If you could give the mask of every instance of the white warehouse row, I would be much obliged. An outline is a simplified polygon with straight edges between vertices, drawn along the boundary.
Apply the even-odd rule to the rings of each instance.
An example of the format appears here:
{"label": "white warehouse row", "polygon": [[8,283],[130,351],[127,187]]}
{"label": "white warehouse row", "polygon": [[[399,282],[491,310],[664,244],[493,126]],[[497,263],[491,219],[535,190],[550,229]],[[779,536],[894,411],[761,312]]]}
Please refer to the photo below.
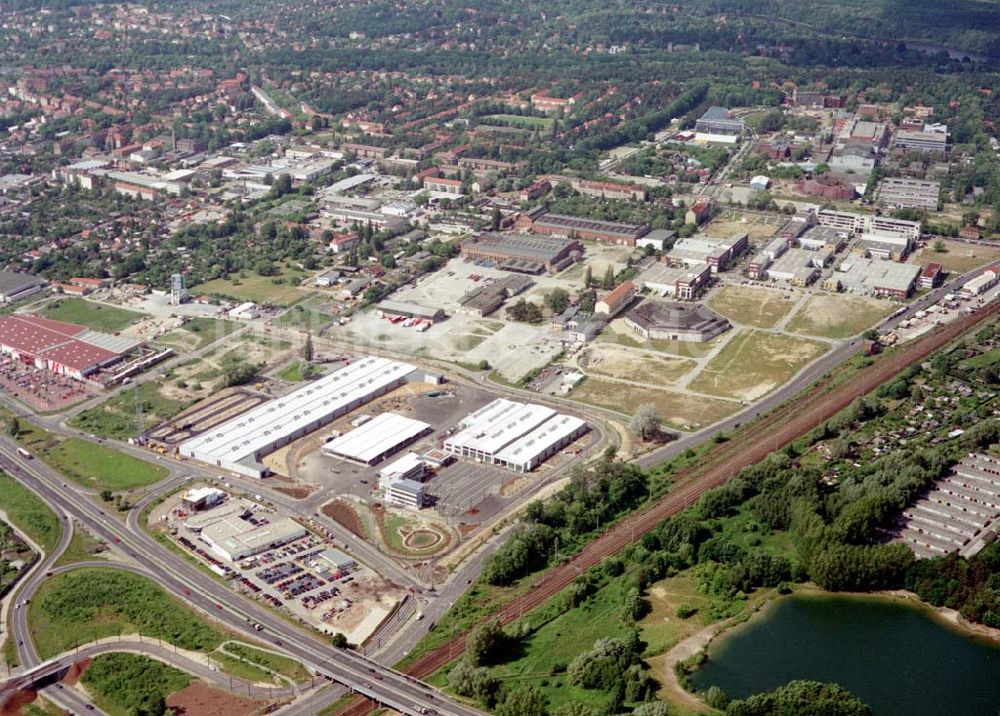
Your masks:
{"label": "white warehouse row", "polygon": [[335,372],[315,381],[281,398],[267,402],[227,422],[183,443],[180,447],[181,454],[251,477],[263,478],[270,470],[260,462],[264,456],[282,447],[403,384],[408,376],[417,369],[412,365],[377,357],[364,357]]}
{"label": "white warehouse row", "polygon": [[547,458],[589,430],[586,422],[573,416],[557,414],[555,410],[542,405],[521,403],[500,398],[469,415],[460,424],[460,431],[444,441],[444,450],[449,453],[508,468],[520,472],[532,471]]}

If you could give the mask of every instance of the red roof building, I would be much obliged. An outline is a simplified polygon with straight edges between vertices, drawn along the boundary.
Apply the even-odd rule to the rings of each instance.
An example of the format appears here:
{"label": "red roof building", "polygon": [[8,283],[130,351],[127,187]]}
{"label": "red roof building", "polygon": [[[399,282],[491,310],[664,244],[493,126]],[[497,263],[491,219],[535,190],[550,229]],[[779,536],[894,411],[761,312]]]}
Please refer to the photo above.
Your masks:
{"label": "red roof building", "polygon": [[23,363],[80,379],[119,360],[122,354],[101,347],[87,340],[85,335],[90,331],[85,327],[30,315],[13,315],[0,318],[0,352],[11,356]]}

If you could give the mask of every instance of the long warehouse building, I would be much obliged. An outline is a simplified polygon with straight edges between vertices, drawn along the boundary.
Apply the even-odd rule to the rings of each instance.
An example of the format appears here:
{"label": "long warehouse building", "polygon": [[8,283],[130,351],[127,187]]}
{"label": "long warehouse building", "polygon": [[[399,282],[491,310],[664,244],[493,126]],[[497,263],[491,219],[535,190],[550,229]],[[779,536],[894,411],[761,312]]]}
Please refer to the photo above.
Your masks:
{"label": "long warehouse building", "polygon": [[324,445],[323,452],[329,455],[344,458],[360,464],[373,465],[430,432],[432,427],[426,423],[393,413],[383,413],[353,430]]}
{"label": "long warehouse building", "polygon": [[261,463],[263,457],[403,384],[416,369],[413,365],[376,357],[364,357],[279,399],[267,402],[203,434],[184,442],[180,447],[181,454],[249,477],[262,478],[269,473],[269,468]]}
{"label": "long warehouse building", "polygon": [[583,434],[589,428],[585,422],[571,416],[559,414],[554,410],[542,405],[521,403],[500,398],[467,416],[460,424],[461,430],[444,442],[444,449],[448,453],[524,472],[532,470],[557,450]]}

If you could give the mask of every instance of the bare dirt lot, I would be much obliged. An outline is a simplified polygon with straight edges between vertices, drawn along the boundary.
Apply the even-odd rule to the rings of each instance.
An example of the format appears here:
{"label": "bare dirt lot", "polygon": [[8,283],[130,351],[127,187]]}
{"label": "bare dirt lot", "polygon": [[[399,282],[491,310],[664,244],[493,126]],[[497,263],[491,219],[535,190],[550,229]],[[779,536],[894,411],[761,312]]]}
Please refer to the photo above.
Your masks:
{"label": "bare dirt lot", "polygon": [[666,386],[673,385],[696,365],[694,361],[673,357],[657,355],[637,349],[607,343],[588,346],[578,357],[578,365],[587,372],[649,384]]}
{"label": "bare dirt lot", "polygon": [[166,705],[179,716],[250,716],[261,712],[267,703],[235,695],[218,689],[214,689],[199,681],[194,681],[190,685],[166,698]]}
{"label": "bare dirt lot", "polygon": [[703,393],[750,401],[760,398],[786,382],[802,367],[824,353],[830,347],[825,344],[780,334],[754,330],[738,333],[707,365],[704,369],[689,385],[690,389]]}
{"label": "bare dirt lot", "polygon": [[647,388],[593,378],[589,378],[570,395],[572,399],[591,404],[609,408],[631,416],[642,403],[654,403],[666,423],[683,429],[710,425],[733,413],[740,407],[738,403],[695,396],[664,390],[651,390]]}
{"label": "bare dirt lot", "polygon": [[746,232],[751,242],[762,242],[774,236],[778,229],[788,218],[780,215],[771,215],[763,216],[755,214],[744,214],[740,212],[724,212],[707,226],[704,230],[705,235],[715,238],[727,238],[736,234]]}

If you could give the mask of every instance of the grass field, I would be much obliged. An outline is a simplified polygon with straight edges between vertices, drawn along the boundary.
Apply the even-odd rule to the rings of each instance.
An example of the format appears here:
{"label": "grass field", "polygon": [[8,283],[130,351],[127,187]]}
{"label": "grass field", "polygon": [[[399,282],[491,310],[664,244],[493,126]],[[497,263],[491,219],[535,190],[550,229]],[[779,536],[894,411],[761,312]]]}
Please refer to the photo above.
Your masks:
{"label": "grass field", "polygon": [[334,316],[309,308],[298,305],[296,305],[276,319],[279,325],[307,330],[314,333],[319,333],[323,328],[336,320]]}
{"label": "grass field", "polygon": [[82,681],[94,698],[95,704],[110,716],[130,716],[149,713],[144,707],[149,699],[163,698],[184,688],[193,681],[193,677],[182,671],[145,655],[128,653],[110,653],[97,656],[83,674]]}
{"label": "grass field", "polygon": [[242,328],[243,324],[237,321],[210,318],[206,317],[196,317],[186,323],[178,330],[163,336],[158,340],[169,345],[188,350],[197,350]]}
{"label": "grass field", "polygon": [[57,516],[45,503],[26,487],[6,473],[0,471],[0,508],[17,529],[25,534],[47,552],[51,551],[59,541],[61,529]]}
{"label": "grass field", "polygon": [[564,668],[580,653],[590,650],[599,637],[626,637],[628,628],[621,617],[623,598],[632,581],[623,577],[613,581],[598,591],[580,607],[567,611],[548,622],[518,646],[520,653],[518,657],[495,668],[494,673],[507,683],[513,685],[533,685],[543,689],[552,705],[574,702],[588,705],[603,713],[610,700],[610,695],[601,690],[583,688],[572,684]]}
{"label": "grass field", "polygon": [[698,392],[750,401],[760,398],[786,382],[803,366],[824,353],[829,348],[825,344],[763,331],[751,330],[737,333],[689,384],[690,389]]}
{"label": "grass field", "polygon": [[309,295],[308,291],[301,289],[298,284],[307,275],[302,271],[290,270],[286,266],[279,276],[261,276],[254,274],[243,277],[233,276],[227,279],[216,279],[199,285],[193,289],[200,294],[219,295],[242,301],[250,301],[260,304],[269,304],[279,306],[289,306]]}
{"label": "grass field", "polygon": [[[227,642],[222,648],[231,655],[232,659],[246,666],[248,662],[259,671],[265,674],[264,682],[271,679],[270,673],[276,673],[286,677],[300,684],[310,680],[311,676],[310,672],[297,661],[291,658],[267,651],[260,650],[238,642]],[[221,651],[216,651],[213,655],[214,659],[221,655]],[[238,675],[235,671],[230,673]]]}
{"label": "grass field", "polygon": [[480,117],[480,120],[485,124],[499,124],[530,129],[539,128],[546,130],[550,130],[554,122],[554,118],[525,116],[506,114],[497,114]]}
{"label": "grass field", "polygon": [[714,423],[737,411],[740,406],[733,402],[700,397],[662,390],[655,390],[589,377],[569,396],[574,400],[619,411],[628,415],[634,414],[640,404],[653,403],[666,423],[675,427],[684,428],[688,426],[706,426]]}
{"label": "grass field", "polygon": [[73,535],[67,548],[53,566],[61,566],[86,561],[103,559],[104,546],[78,525],[74,529]]}
{"label": "grass field", "polygon": [[62,298],[47,304],[41,311],[41,315],[47,318],[82,325],[97,331],[114,333],[122,330],[134,322],[144,317],[142,313],[93,302],[78,298]]}
{"label": "grass field", "polygon": [[169,472],[165,467],[136,458],[113,449],[78,438],[68,438],[50,433],[35,426],[22,422],[22,431],[17,440],[36,457],[42,459],[69,479],[83,486],[98,490],[109,489],[113,491],[127,490],[151,485],[165,478]]}
{"label": "grass field", "polygon": [[772,290],[730,285],[724,288],[709,300],[708,306],[734,323],[761,328],[772,328],[791,311],[793,302],[784,298],[784,293]]}
{"label": "grass field", "polygon": [[941,263],[945,271],[960,274],[994,261],[1000,260],[1000,247],[966,244],[956,241],[944,240],[945,252],[938,252],[933,249],[933,242],[918,251],[910,262],[924,265],[931,262]]}
{"label": "grass field", "polygon": [[195,614],[153,582],[141,576],[112,568],[83,568],[51,577],[42,584],[29,606],[31,627],[39,654],[44,659],[98,638],[136,633],[161,639],[182,648],[200,651],[211,651],[224,641],[224,635],[213,626]]}
{"label": "grass field", "polygon": [[[104,437],[123,440],[136,435],[136,417],[135,394],[133,390],[126,390],[118,393],[99,405],[81,412],[69,420],[67,424],[78,429]],[[161,395],[159,382],[146,382],[139,387],[139,397],[143,412],[144,426],[148,428],[169,419],[186,408],[189,403],[171,399]]]}
{"label": "grass field", "polygon": [[840,339],[861,333],[874,325],[880,320],[891,313],[897,306],[889,302],[867,297],[819,294],[809,299],[787,324],[787,329],[792,332],[835,339]]}

